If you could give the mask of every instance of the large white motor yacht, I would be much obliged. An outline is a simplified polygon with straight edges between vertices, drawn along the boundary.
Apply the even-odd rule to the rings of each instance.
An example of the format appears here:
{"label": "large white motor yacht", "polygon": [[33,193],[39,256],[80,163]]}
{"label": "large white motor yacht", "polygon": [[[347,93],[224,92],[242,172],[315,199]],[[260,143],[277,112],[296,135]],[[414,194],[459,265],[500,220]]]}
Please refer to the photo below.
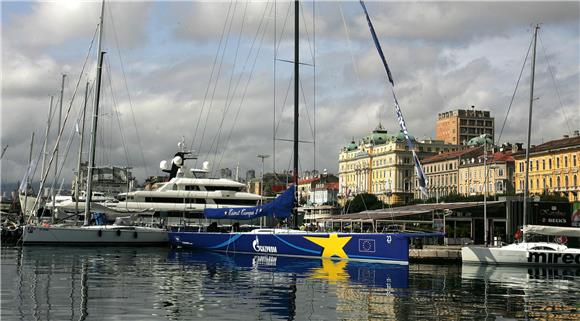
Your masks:
{"label": "large white motor yacht", "polygon": [[159,168],[170,174],[169,181],[159,184],[155,190],[145,190],[119,194],[119,202],[105,205],[118,211],[142,211],[192,213],[200,214],[207,208],[253,207],[259,203],[262,197],[256,194],[245,192],[245,184],[233,180],[220,178],[208,178],[208,167],[206,161],[202,169],[191,169],[185,165],[186,156],[189,152],[177,152],[169,165],[167,161],[162,161]]}

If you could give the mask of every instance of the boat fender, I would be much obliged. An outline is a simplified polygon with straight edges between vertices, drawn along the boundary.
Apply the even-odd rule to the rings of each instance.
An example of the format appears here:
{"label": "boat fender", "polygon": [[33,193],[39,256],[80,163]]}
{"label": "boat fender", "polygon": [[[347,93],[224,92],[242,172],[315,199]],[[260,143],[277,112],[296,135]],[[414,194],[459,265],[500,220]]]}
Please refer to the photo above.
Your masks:
{"label": "boat fender", "polygon": [[135,239],[138,238],[138,232],[136,231],[134,231],[133,236]]}
{"label": "boat fender", "polygon": [[517,240],[519,240],[521,237],[522,239],[523,233],[521,229],[519,229],[514,233],[514,238]]}
{"label": "boat fender", "polygon": [[102,237],[102,230],[98,230],[98,236],[101,237]]}
{"label": "boat fender", "polygon": [[116,232],[117,236],[120,236],[121,234],[121,230],[117,230]]}
{"label": "boat fender", "polygon": [[565,244],[569,241],[568,240],[566,236],[559,236],[555,237],[555,239],[556,243],[561,244]]}
{"label": "boat fender", "polygon": [[16,230],[18,229],[17,225],[13,222],[8,222],[6,225],[6,229],[11,232]]}

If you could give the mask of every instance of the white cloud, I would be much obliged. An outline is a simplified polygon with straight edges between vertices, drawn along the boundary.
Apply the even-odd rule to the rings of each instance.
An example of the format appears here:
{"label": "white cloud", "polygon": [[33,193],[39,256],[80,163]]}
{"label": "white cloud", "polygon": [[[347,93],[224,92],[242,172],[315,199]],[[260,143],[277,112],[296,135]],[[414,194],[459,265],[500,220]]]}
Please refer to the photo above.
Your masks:
{"label": "white cloud", "polygon": [[[199,122],[194,148],[198,149],[204,126],[206,130],[200,150],[200,161],[207,159],[222,167],[233,167],[239,160],[241,169],[260,168],[256,153],[272,154],[273,84],[273,24],[275,20],[279,39],[285,29],[277,57],[292,60],[292,11],[287,12],[288,3],[278,3],[276,20],[265,2],[248,2],[236,65],[234,59],[245,3],[238,3],[217,85],[214,90],[219,61],[211,75],[220,36],[231,2],[111,2],[108,17],[114,16],[115,28],[106,26],[105,47],[112,74],[112,89],[106,72],[102,97],[102,141],[109,145],[100,160],[123,165],[126,157],[116,119],[110,116],[113,105],[117,105],[129,160],[141,182],[146,175],[161,174],[157,167],[160,160],[171,158],[182,135],[190,145]],[[530,38],[531,22],[542,21],[542,43],[552,65],[562,104],[555,91],[542,51],[538,51],[537,93],[534,140],[538,142],[559,137],[568,131],[565,115],[572,130],[579,128],[580,46],[578,3],[528,2],[502,3],[366,2],[395,78],[397,93],[410,130],[416,137],[433,136],[437,112],[474,105],[491,110],[496,119],[496,132],[500,130]],[[67,70],[68,76],[65,101],[69,101],[98,20],[99,6],[96,2],[81,2],[69,8],[62,3],[25,3],[23,10],[11,10],[10,6],[3,7],[2,34],[2,146],[10,145],[2,164],[2,183],[12,182],[22,177],[31,132],[36,131],[37,149],[44,134],[49,95],[59,92],[61,72]],[[316,108],[317,168],[336,172],[338,151],[354,137],[356,141],[375,128],[380,120],[389,131],[399,131],[384,71],[373,44],[358,2],[341,3],[352,43],[348,44],[337,2],[322,2],[316,7]],[[278,138],[290,138],[292,133],[292,92],[286,97],[292,66],[278,61],[275,95],[279,122]],[[523,141],[527,119],[529,72],[526,68],[502,141]],[[308,110],[301,109],[300,138],[312,141],[310,125],[313,121],[313,67],[303,66],[301,70]],[[250,57],[246,70],[242,74],[242,68],[265,8],[268,27],[252,79],[244,91],[254,57]],[[278,140],[276,154],[276,170],[290,169],[291,144]],[[306,38],[305,25],[311,38],[313,29],[311,3],[303,3],[305,23],[301,25],[302,39]],[[314,167],[311,143],[302,147],[301,169]],[[311,63],[309,43],[303,40],[301,54],[303,62]],[[123,56],[124,75],[119,62],[114,30]],[[75,116],[82,104],[80,92],[72,109]],[[70,159],[65,171],[69,177],[75,164]],[[233,92],[239,75],[243,75],[239,88]],[[272,158],[266,161],[266,170],[272,167]],[[287,26],[282,26],[288,12]]]}

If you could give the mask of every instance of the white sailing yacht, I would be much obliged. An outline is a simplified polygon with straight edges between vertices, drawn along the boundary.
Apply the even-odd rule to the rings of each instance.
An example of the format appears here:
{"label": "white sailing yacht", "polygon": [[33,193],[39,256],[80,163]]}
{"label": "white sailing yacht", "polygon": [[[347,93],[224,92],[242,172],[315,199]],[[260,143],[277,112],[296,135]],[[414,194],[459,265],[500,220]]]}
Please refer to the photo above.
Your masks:
{"label": "white sailing yacht", "polygon": [[95,99],[92,121],[92,134],[90,143],[89,160],[84,218],[84,225],[80,226],[63,224],[53,225],[46,223],[39,225],[30,224],[23,227],[22,240],[23,245],[36,244],[46,245],[51,244],[96,245],[106,244],[110,245],[145,244],[163,244],[168,243],[168,237],[167,230],[163,228],[117,224],[108,225],[97,215],[95,220],[98,225],[88,225],[91,214],[91,207],[98,207],[97,211],[104,209],[97,204],[93,204],[92,179],[92,172],[95,165],[95,152],[97,132],[97,125],[103,56],[105,54],[101,49],[103,29],[104,10],[105,4],[103,0],[101,8],[99,31],[98,57]]}
{"label": "white sailing yacht", "polygon": [[[522,242],[507,245],[499,247],[468,246],[462,248],[462,263],[481,264],[544,265],[550,266],[555,265],[580,266],[580,249],[568,248],[566,245],[552,242],[528,242],[525,237],[530,234],[534,234],[552,236],[559,236],[580,237],[580,228],[570,227],[560,227],[528,225],[526,223],[528,208],[528,188],[529,180],[528,176],[529,166],[529,158],[533,100],[537,34],[540,25],[536,25],[534,33],[534,42],[532,60],[529,117],[527,139],[525,181],[523,205],[523,221]],[[487,235],[487,227],[484,233]]]}

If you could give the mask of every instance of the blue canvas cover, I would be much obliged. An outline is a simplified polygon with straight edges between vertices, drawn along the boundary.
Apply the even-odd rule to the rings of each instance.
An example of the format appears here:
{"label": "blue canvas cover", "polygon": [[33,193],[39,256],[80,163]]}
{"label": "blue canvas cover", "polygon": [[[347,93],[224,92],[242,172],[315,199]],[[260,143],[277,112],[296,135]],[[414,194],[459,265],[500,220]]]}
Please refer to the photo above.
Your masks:
{"label": "blue canvas cover", "polygon": [[295,202],[295,186],[293,185],[276,198],[270,203],[263,205],[254,207],[232,208],[204,209],[204,216],[209,219],[227,219],[248,220],[260,217],[266,217],[287,218],[291,216],[293,207]]}

